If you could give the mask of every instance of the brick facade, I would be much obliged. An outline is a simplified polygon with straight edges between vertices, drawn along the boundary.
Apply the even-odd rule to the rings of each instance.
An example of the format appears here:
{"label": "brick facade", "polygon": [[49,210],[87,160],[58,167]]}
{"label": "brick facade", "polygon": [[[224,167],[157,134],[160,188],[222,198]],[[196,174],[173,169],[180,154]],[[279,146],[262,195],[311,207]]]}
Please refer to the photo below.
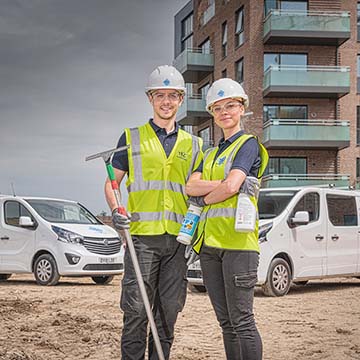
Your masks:
{"label": "brick facade", "polygon": [[[235,62],[242,58],[244,59],[244,88],[249,96],[250,102],[249,111],[253,112],[252,116],[244,119],[243,124],[246,131],[256,134],[261,138],[263,133],[263,104],[290,105],[308,105],[308,120],[347,120],[351,121],[350,132],[350,147],[338,151],[334,149],[323,149],[297,150],[293,149],[269,150],[270,157],[307,157],[307,173],[346,174],[351,175],[351,183],[355,183],[356,158],[360,156],[360,151],[356,143],[356,108],[360,103],[360,98],[357,92],[357,54],[360,54],[360,44],[357,40],[357,0],[308,0],[308,11],[349,11],[351,15],[351,38],[344,42],[341,46],[309,45],[264,44],[263,36],[264,2],[247,0],[215,0],[215,16],[204,26],[200,26],[200,18],[208,3],[208,0],[193,0],[194,24],[193,42],[195,47],[200,46],[208,37],[214,50],[215,61],[214,72],[195,86],[195,89],[220,78],[226,68],[227,77],[235,78]],[[328,97],[320,98],[275,97],[263,98],[264,56],[265,52],[284,53],[300,53],[307,54],[308,65],[337,66],[350,66],[351,86],[350,93],[338,99]],[[235,47],[235,12],[243,6],[244,12],[244,42],[240,47]],[[210,118],[193,129],[195,134],[200,130],[211,125],[211,133],[216,144],[221,136],[221,130],[214,124]],[[227,44],[229,54],[223,59],[222,55],[222,25],[226,20],[228,28]]]}

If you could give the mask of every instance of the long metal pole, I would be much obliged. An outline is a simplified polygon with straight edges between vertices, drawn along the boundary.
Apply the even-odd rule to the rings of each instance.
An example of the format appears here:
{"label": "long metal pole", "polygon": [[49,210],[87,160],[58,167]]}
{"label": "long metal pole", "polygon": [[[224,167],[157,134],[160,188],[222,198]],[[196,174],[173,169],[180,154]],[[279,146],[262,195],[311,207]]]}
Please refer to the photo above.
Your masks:
{"label": "long metal pole", "polygon": [[[157,352],[158,354],[159,360],[165,360],[158,333],[149,301],[146,290],[142,274],[140,268],[132,238],[129,230],[125,229],[124,231],[126,243],[129,250],[138,283],[138,284],[149,322]],[[113,168],[110,160],[113,153],[116,152],[125,150],[129,147],[127,146],[107,151],[87,157],[86,160],[91,160],[98,157],[102,157],[105,162],[107,171],[116,200],[118,211],[121,214],[127,216],[126,210],[121,203],[121,198],[119,190],[118,184],[115,177]]]}

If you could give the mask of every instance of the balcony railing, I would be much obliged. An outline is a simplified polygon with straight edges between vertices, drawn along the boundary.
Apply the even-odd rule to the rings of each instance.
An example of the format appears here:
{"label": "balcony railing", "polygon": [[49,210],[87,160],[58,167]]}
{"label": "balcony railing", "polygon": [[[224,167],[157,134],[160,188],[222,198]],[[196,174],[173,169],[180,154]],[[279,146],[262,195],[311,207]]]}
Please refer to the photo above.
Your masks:
{"label": "balcony railing", "polygon": [[346,11],[337,12],[331,11],[300,11],[278,10],[273,9],[269,12],[264,21],[264,43],[273,44],[307,44],[330,45],[339,45],[349,39],[351,34],[350,29],[350,13]]}
{"label": "balcony railing", "polygon": [[214,71],[214,54],[212,49],[192,48],[187,48],[174,60],[173,64],[179,71],[183,76],[186,83],[197,83],[210,74]]}
{"label": "balcony railing", "polygon": [[316,120],[294,119],[271,119],[264,123],[263,130],[263,145],[270,149],[281,148],[330,148],[341,149],[350,146],[350,122],[337,120]]}
{"label": "balcony railing", "polygon": [[327,186],[332,185],[336,187],[348,187],[350,183],[350,175],[344,174],[270,174],[272,175],[267,175],[262,178],[262,188],[283,187],[306,186]]}
{"label": "balcony railing", "polygon": [[200,124],[206,120],[210,117],[206,110],[206,99],[200,95],[191,95],[185,97],[183,102],[178,111],[177,116],[177,120],[180,125],[190,125],[195,126]]}
{"label": "balcony railing", "polygon": [[263,88],[264,96],[268,96],[293,97],[293,96],[302,97],[331,98],[338,98],[346,94],[350,91],[350,68],[346,66],[324,66],[310,65],[306,66],[290,65],[270,65],[264,72]]}

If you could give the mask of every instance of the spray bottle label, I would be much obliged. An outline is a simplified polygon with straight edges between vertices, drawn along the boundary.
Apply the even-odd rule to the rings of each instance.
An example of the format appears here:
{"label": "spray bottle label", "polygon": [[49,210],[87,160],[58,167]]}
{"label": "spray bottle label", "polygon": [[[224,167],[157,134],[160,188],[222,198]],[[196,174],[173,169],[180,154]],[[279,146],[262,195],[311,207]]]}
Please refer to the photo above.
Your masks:
{"label": "spray bottle label", "polygon": [[192,237],[193,236],[199,220],[199,215],[192,213],[187,213],[187,214],[183,221],[180,231],[180,233],[188,235]]}

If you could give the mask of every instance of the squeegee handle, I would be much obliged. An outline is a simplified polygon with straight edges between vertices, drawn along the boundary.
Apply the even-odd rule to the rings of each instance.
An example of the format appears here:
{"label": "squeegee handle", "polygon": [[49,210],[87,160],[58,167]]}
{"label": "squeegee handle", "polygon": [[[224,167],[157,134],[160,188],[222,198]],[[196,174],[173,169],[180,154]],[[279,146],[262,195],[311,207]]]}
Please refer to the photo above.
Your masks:
{"label": "squeegee handle", "polygon": [[112,190],[113,190],[117,201],[118,207],[118,213],[122,215],[127,216],[127,213],[125,207],[121,205],[121,200],[118,183],[117,183],[113,168],[110,162],[110,161],[106,163],[106,167],[109,179],[110,179]]}

